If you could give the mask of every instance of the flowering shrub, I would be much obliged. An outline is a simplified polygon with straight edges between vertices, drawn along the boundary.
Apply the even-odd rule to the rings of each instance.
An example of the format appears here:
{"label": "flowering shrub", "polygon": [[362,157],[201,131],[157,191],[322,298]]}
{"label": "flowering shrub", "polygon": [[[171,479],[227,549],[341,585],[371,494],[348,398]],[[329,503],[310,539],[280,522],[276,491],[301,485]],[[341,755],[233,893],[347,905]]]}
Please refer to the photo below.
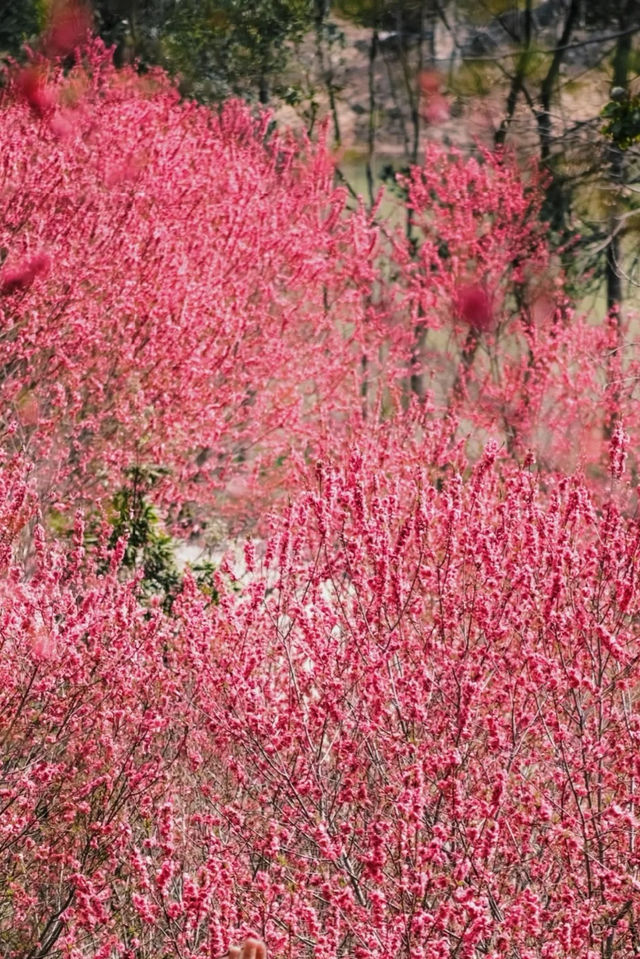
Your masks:
{"label": "flowering shrub", "polygon": [[[547,225],[540,219],[543,194],[538,170],[522,171],[509,153],[484,151],[474,158],[431,144],[426,147],[424,164],[398,179],[411,214],[412,236],[395,233],[391,258],[396,271],[388,299],[406,327],[410,316],[414,337],[412,362],[420,393],[429,397],[439,418],[443,413],[456,424],[459,436],[471,436],[475,453],[489,436],[500,436],[509,454],[521,460],[533,450],[543,468],[568,470],[588,466],[593,478],[603,478],[602,435],[618,417],[631,429],[638,420],[639,369],[627,324],[615,311],[601,325],[577,313],[563,290],[563,279],[547,239]],[[409,355],[405,339],[401,348]]]}
{"label": "flowering shrub", "polygon": [[159,73],[140,78],[131,70],[115,71],[108,53],[96,42],[67,77],[47,61],[37,61],[15,74],[0,103],[0,248],[1,398],[6,417],[18,420],[20,443],[31,451],[43,493],[91,503],[118,484],[121,468],[158,463],[171,470],[173,500],[206,499],[212,486],[224,484],[230,463],[249,460],[270,448],[277,457],[320,404],[337,411],[359,394],[353,372],[368,337],[374,350],[382,335],[372,318],[365,328],[366,294],[373,274],[370,259],[376,237],[362,212],[345,215],[345,192],[331,187],[333,168],[328,151],[273,132],[267,114],[255,119],[246,106],[231,102],[217,113],[180,100],[168,81]]}
{"label": "flowering shrub", "polygon": [[[346,468],[320,468],[316,487],[293,504],[266,551],[263,570],[253,581],[242,607],[222,612],[229,636],[201,666],[209,680],[211,723],[235,770],[233,791],[210,804],[219,817],[232,807],[228,829],[254,854],[254,888],[264,910],[298,942],[297,953],[318,956],[501,956],[543,957],[636,955],[639,864],[636,845],[638,753],[638,527],[610,502],[599,511],[580,481],[563,479],[541,485],[529,471],[496,469],[496,450],[490,446],[465,479],[455,470],[438,491],[425,467],[389,476],[372,468],[371,457],[355,455]],[[273,942],[287,943],[274,927]]]}
{"label": "flowering shrub", "polygon": [[[269,120],[229,103],[216,114],[179,100],[162,76],[117,72],[99,44],[66,76],[43,59],[14,74],[0,106],[0,401],[0,940],[9,959],[212,959],[238,940],[257,955],[265,938],[274,957],[487,959],[631,959],[640,953],[638,642],[640,529],[633,507],[636,361],[623,355],[623,324],[614,313],[599,329],[574,316],[557,277],[539,218],[539,190],[503,155],[471,160],[433,150],[404,183],[416,233],[411,242],[344,203],[326,150],[272,132]],[[202,588],[190,572],[179,574],[149,494],[151,476],[166,506],[210,501],[216,488],[259,504],[273,477],[289,494],[263,543],[244,542],[242,563],[226,559]],[[123,469],[132,482],[110,499],[120,522],[86,538],[82,508],[121,488]],[[420,374],[429,385],[407,400],[408,377]],[[566,471],[575,465],[597,466],[598,481]],[[59,42],[75,42],[82,17]]]}
{"label": "flowering shrub", "polygon": [[[37,527],[38,567],[29,577],[8,555],[8,543],[29,518],[29,492],[20,476],[3,480],[2,663],[0,730],[3,739],[0,928],[7,956],[154,956],[173,950],[190,959],[222,954],[229,940],[256,931],[267,938],[274,955],[337,957],[520,955],[526,959],[636,955],[639,876],[636,846],[638,754],[638,527],[610,501],[600,510],[577,479],[539,482],[530,471],[497,467],[495,448],[489,446],[474,468],[423,467],[396,448],[397,471],[383,470],[377,449],[354,454],[342,469],[325,464],[275,527],[261,559],[249,541],[239,582],[228,564],[217,575],[217,606],[187,577],[170,616],[137,604],[135,584],[120,584],[114,571],[98,577],[82,548],[80,523],[69,558],[47,548]],[[611,452],[612,483],[622,483],[624,436],[616,435]]]}
{"label": "flowering shrub", "polygon": [[[216,112],[181,101],[161,72],[141,76],[114,68],[109,55],[96,41],[67,75],[43,58],[14,73],[0,103],[0,141],[3,145],[0,179],[0,390],[5,422],[17,424],[17,448],[27,449],[37,468],[38,491],[51,503],[100,503],[122,484],[122,470],[160,466],[166,471],[156,494],[177,515],[190,500],[211,504],[215,490],[223,489],[234,509],[258,509],[274,486],[287,490],[292,482],[290,452],[315,455],[328,432],[339,443],[353,440],[354,411],[369,417],[404,415],[408,379],[412,374],[422,401],[458,426],[458,436],[501,436],[509,452],[521,458],[532,448],[548,466],[594,460],[603,426],[618,417],[635,423],[638,370],[623,352],[624,337],[577,316],[564,296],[540,217],[542,192],[536,171],[524,176],[511,156],[487,153],[473,159],[430,146],[423,165],[401,179],[414,229],[411,242],[360,209],[348,211],[345,192],[332,186],[333,162],[327,149],[272,130],[268,114],[256,118],[241,104],[229,103]],[[554,437],[572,436],[573,446],[557,448]]]}
{"label": "flowering shrub", "polygon": [[[406,194],[406,201],[419,235],[417,255],[409,259],[410,249],[398,244],[397,254],[411,279],[410,288],[414,319],[436,328],[449,321],[452,311],[466,326],[486,329],[506,323],[531,296],[522,296],[549,282],[550,253],[540,215],[543,197],[539,176],[534,168],[528,181],[511,156],[484,150],[476,159],[433,144],[426,147],[424,163],[398,179]],[[474,315],[479,310],[466,307],[460,302],[471,298],[471,290],[477,290],[476,299],[486,296],[481,323]],[[486,309],[489,304],[493,307],[491,317]]]}
{"label": "flowering shrub", "polygon": [[111,955],[111,946],[127,928],[139,888],[143,839],[151,842],[159,811],[167,801],[168,774],[184,751],[185,723],[166,633],[156,614],[138,607],[133,586],[120,586],[114,572],[99,579],[90,570],[83,574],[82,524],[78,519],[75,547],[69,559],[46,546],[41,526],[33,526],[38,562],[31,576],[11,560],[10,545],[25,523],[34,523],[34,503],[16,462],[3,469],[1,489],[4,552],[1,567],[1,712],[2,764],[0,776],[1,831],[0,879],[0,936],[5,956],[48,955]]}
{"label": "flowering shrub", "polygon": [[[113,959],[177,954],[192,959],[223,955],[233,935],[246,933],[242,899],[235,895],[234,869],[243,870],[243,862],[203,805],[195,730],[202,725],[191,647],[197,642],[198,621],[188,633],[156,604],[140,605],[136,581],[121,583],[117,574],[126,544],[122,540],[110,557],[110,571],[100,574],[84,545],[82,519],[76,517],[74,547],[66,553],[47,544],[36,514],[37,500],[21,462],[15,459],[0,470],[0,739],[3,745],[0,772],[0,938],[5,956],[17,959],[27,956]],[[28,569],[15,558],[25,526],[31,525],[37,553],[35,566]]]}

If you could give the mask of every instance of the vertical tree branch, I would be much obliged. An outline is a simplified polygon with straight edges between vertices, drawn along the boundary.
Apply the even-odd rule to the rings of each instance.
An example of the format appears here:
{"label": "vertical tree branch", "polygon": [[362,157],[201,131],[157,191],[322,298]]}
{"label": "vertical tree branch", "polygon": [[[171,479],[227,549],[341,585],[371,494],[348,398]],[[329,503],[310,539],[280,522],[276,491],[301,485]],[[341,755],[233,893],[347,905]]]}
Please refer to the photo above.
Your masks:
{"label": "vertical tree branch", "polygon": [[377,56],[379,44],[378,27],[373,26],[369,51],[368,80],[369,104],[369,115],[366,170],[366,174],[370,204],[373,206],[374,200],[374,175],[373,168],[375,149],[376,111],[375,80],[375,63]]}
{"label": "vertical tree branch", "polygon": [[571,0],[568,8],[560,38],[554,51],[549,69],[542,82],[540,90],[540,108],[536,113],[536,117],[540,139],[540,151],[543,164],[549,159],[551,147],[551,138],[552,130],[550,109],[553,90],[558,78],[560,68],[580,11],[580,0]]}
{"label": "vertical tree branch", "polygon": [[523,89],[531,54],[532,28],[532,0],[526,0],[524,15],[524,39],[522,49],[519,55],[515,73],[512,78],[506,105],[506,113],[494,138],[495,145],[499,146],[504,144],[509,127],[512,121],[519,96]]}

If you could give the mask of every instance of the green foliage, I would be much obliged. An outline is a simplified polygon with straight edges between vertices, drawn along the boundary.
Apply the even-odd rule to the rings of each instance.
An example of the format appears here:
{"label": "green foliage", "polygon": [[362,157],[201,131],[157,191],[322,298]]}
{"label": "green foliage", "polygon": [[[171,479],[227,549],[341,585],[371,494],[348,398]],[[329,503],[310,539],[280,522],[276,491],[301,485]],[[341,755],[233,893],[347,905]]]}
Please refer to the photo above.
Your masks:
{"label": "green foliage", "polygon": [[126,537],[127,543],[122,563],[124,569],[144,571],[140,586],[144,595],[162,594],[166,606],[170,606],[181,579],[176,562],[174,541],[163,528],[157,513],[148,497],[158,479],[166,472],[160,468],[147,468],[133,467],[127,471],[127,484],[114,495],[113,502],[112,531],[109,546],[114,547],[121,538]]}
{"label": "green foliage", "polygon": [[[219,593],[214,581],[214,578],[217,571],[217,566],[213,561],[205,559],[188,565],[202,593],[209,598],[211,604],[217,605],[219,601]],[[239,588],[236,582],[229,586],[235,592],[239,592]]]}
{"label": "green foliage", "polygon": [[[92,6],[96,30],[108,45],[116,45],[116,61],[137,60],[143,68],[159,64],[174,75],[179,75],[183,93],[204,100],[221,100],[233,94],[266,102],[271,92],[288,93],[277,88],[277,75],[285,67],[291,44],[299,40],[312,26],[317,11],[313,0],[152,0],[94,0]],[[47,18],[47,0],[21,0],[15,3],[0,3],[0,53],[18,57],[24,42],[34,43]],[[288,91],[289,100],[296,92]]]}
{"label": "green foliage", "polygon": [[106,41],[117,45],[120,58],[138,58],[143,65],[159,64],[180,77],[183,93],[205,100],[219,100],[233,94],[267,101],[276,74],[285,66],[289,45],[302,37],[312,24],[314,12],[313,0],[153,0],[142,5],[132,0],[97,0],[95,7],[98,30]]}
{"label": "green foliage", "polygon": [[0,4],[0,53],[18,56],[24,43],[33,39],[39,32],[44,21],[44,6],[41,0],[18,0],[18,2]]}
{"label": "green foliage", "polygon": [[606,122],[602,128],[602,133],[621,149],[626,150],[635,143],[640,141],[640,96],[631,96],[624,95],[612,99],[606,104],[601,113]]}
{"label": "green foliage", "polygon": [[[223,83],[228,93],[256,96],[263,102],[267,102],[275,76],[285,65],[287,57],[287,45],[301,39],[312,23],[313,7],[310,0],[257,0],[253,4],[242,0],[196,0],[192,8],[194,16],[190,19],[188,14],[189,6],[183,3],[176,6],[176,17],[173,23],[170,46],[185,78],[195,75],[189,69],[190,64],[199,61],[198,72],[211,83]],[[193,31],[197,29],[197,43],[193,43]]]}
{"label": "green foliage", "polygon": [[[155,486],[166,470],[160,467],[132,467],[126,471],[127,483],[113,496],[110,520],[112,531],[109,538],[109,547],[113,550],[120,539],[126,538],[126,545],[121,568],[132,571],[142,570],[141,587],[141,598],[147,599],[154,595],[162,598],[163,608],[169,613],[175,596],[181,588],[182,578],[176,559],[176,542],[165,530],[150,497]],[[215,583],[216,565],[213,561],[205,559],[188,565],[193,576],[204,595],[214,604],[218,603],[219,595]]]}

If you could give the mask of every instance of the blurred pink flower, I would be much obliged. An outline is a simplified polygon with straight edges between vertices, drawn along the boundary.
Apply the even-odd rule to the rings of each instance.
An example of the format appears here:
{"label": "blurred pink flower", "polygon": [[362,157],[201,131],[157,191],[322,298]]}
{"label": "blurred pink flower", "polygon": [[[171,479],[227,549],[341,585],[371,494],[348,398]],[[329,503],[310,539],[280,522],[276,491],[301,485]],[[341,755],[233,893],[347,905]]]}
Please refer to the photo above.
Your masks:
{"label": "blurred pink flower", "polygon": [[31,65],[19,71],[15,80],[15,84],[18,96],[26,101],[37,116],[42,117],[51,111],[55,104],[55,98],[53,92],[47,85],[47,79],[45,71],[41,66]]}
{"label": "blurred pink flower", "polygon": [[483,287],[476,283],[469,283],[458,288],[455,299],[455,308],[459,318],[473,328],[483,332],[490,329],[493,324],[494,316],[491,298]]}
{"label": "blurred pink flower", "polygon": [[436,124],[446,121],[450,115],[449,102],[442,92],[442,79],[439,73],[433,70],[422,70],[419,75],[418,80],[420,99],[420,114],[425,121],[430,124]]}
{"label": "blurred pink flower", "polygon": [[73,132],[74,126],[72,111],[65,110],[55,113],[51,118],[49,125],[51,131],[58,140],[64,140]]}
{"label": "blurred pink flower", "polygon": [[53,3],[49,27],[43,39],[43,52],[50,57],[65,57],[85,41],[91,28],[91,15],[89,10],[84,4],[67,0],[61,2]]}
{"label": "blurred pink flower", "polygon": [[50,257],[44,253],[39,253],[10,270],[5,271],[0,280],[0,294],[6,295],[27,290],[38,276],[43,276],[48,273],[51,265]]}

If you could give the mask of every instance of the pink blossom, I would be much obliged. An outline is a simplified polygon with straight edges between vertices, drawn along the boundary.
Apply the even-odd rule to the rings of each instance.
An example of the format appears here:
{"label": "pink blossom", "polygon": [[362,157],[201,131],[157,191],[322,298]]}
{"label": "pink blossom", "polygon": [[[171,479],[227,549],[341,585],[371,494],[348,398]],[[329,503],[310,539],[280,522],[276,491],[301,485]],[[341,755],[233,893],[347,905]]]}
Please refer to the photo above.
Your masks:
{"label": "pink blossom", "polygon": [[89,8],[82,2],[78,0],[53,0],[51,5],[50,22],[43,39],[43,52],[50,57],[64,57],[73,52],[73,50],[86,41],[91,25],[91,16]]}
{"label": "pink blossom", "polygon": [[52,259],[45,253],[40,253],[25,260],[18,266],[3,272],[0,278],[0,295],[9,295],[15,292],[23,292],[29,289],[34,282],[36,278],[46,276],[50,269]]}
{"label": "pink blossom", "polygon": [[55,96],[53,90],[47,85],[47,75],[44,67],[37,65],[30,65],[19,71],[15,78],[15,88],[19,96],[27,102],[36,116],[42,117],[52,112],[55,102]]}
{"label": "pink blossom", "polygon": [[470,283],[459,287],[456,293],[455,304],[457,314],[469,326],[479,331],[484,332],[490,329],[494,322],[494,315],[491,298],[487,292],[480,284]]}

